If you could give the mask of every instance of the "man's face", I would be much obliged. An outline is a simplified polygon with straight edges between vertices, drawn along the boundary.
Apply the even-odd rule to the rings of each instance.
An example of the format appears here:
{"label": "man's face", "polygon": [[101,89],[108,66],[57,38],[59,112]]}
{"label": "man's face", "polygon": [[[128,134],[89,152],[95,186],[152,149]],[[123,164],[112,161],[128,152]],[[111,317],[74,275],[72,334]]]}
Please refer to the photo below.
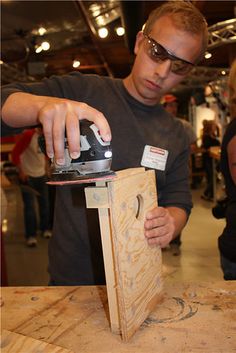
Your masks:
{"label": "man's face", "polygon": [[[148,105],[153,105],[159,102],[161,97],[162,96],[183,80],[186,75],[178,75],[170,71],[171,65],[171,60],[169,59],[163,61],[155,62],[148,54],[147,45],[148,45],[147,41],[142,32],[139,32],[136,39],[135,49],[136,59],[130,76],[124,80],[125,85],[131,95],[132,95],[138,100]],[[148,35],[175,56],[191,63],[195,63],[200,54],[202,47],[202,35],[192,35],[176,28],[169,16],[164,16],[157,20],[152,29]]]}

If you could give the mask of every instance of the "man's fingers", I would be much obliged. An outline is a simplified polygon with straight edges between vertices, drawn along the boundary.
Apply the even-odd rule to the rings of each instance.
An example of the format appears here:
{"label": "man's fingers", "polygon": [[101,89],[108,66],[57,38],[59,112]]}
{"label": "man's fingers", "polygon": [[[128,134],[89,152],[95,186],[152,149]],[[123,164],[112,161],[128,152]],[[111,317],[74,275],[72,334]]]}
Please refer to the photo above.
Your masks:
{"label": "man's fingers", "polygon": [[47,98],[46,104],[41,110],[39,114],[39,120],[43,127],[46,145],[46,151],[49,158],[54,158],[57,165],[63,165],[65,162],[65,130],[66,128],[66,133],[70,156],[74,159],[78,158],[80,154],[80,135],[79,120],[87,120],[93,122],[97,127],[103,140],[108,143],[111,139],[111,131],[108,122],[102,113],[86,104],[87,103],[76,102],[63,99],[53,98]]}
{"label": "man's fingers", "polygon": [[148,237],[145,232],[145,235],[149,244],[155,244],[161,246],[159,247],[164,247],[169,244],[169,243],[172,239],[172,231],[169,229],[165,228],[161,229],[155,229],[149,232]]}
{"label": "man's fingers", "polygon": [[148,212],[146,216],[146,220],[144,224],[144,234],[147,240],[150,245],[159,245],[160,247],[164,247],[171,241],[174,231],[174,223],[173,219],[165,208],[161,207],[156,207]]}
{"label": "man's fingers", "polygon": [[69,113],[66,119],[66,127],[67,141],[69,146],[69,150],[70,156],[73,159],[79,158],[80,154],[80,130],[78,116],[73,113]]}
{"label": "man's fingers", "polygon": [[96,125],[100,132],[101,137],[104,141],[109,142],[111,139],[111,131],[108,123],[104,115],[100,112],[84,103],[79,103],[80,108],[79,111],[79,120],[81,120],[85,119],[91,121]]}
{"label": "man's fingers", "polygon": [[65,135],[65,117],[61,111],[60,116],[55,116],[53,123],[52,131],[53,139],[54,156],[56,164],[60,165],[64,165],[65,163],[65,147],[64,149],[65,141],[64,143]]}
{"label": "man's fingers", "polygon": [[156,218],[159,217],[164,217],[166,214],[166,209],[162,207],[155,207],[155,208],[147,212],[146,217],[147,220],[151,220]]}
{"label": "man's fingers", "polygon": [[161,227],[165,225],[167,222],[167,216],[166,212],[162,212],[161,210],[160,214],[162,214],[148,219],[147,217],[146,220],[144,224],[144,228],[147,230],[152,229],[157,227]]}
{"label": "man's fingers", "polygon": [[[49,119],[45,119],[45,121],[43,125],[43,133],[45,140],[46,149],[46,153],[49,158],[53,158],[54,157],[54,153],[53,140],[52,131],[53,121]],[[43,122],[44,120],[42,116],[42,114],[39,118],[39,121]]]}
{"label": "man's fingers", "polygon": [[147,230],[145,231],[145,235],[147,238],[158,237],[156,236],[160,237],[164,236],[169,232],[169,228],[168,226],[165,226],[161,227],[153,228],[149,230]]}

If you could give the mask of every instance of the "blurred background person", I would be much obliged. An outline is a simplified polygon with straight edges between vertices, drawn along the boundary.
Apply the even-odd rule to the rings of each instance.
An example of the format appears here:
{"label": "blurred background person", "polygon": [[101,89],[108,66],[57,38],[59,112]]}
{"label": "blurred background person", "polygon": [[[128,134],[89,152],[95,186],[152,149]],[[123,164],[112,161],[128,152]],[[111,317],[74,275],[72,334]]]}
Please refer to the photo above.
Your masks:
{"label": "blurred background person", "polygon": [[202,144],[201,146],[203,150],[203,165],[206,175],[206,186],[203,194],[201,198],[207,201],[213,201],[213,179],[214,175],[213,170],[213,160],[210,154],[210,147],[216,146],[220,146],[220,142],[217,136],[218,136],[218,129],[216,124],[214,120],[204,120],[203,123]]}
{"label": "blurred background person", "polygon": [[189,140],[189,144],[190,146],[191,152],[195,151],[197,146],[196,141],[197,143],[197,137],[192,125],[189,121],[183,118],[178,116],[178,100],[176,96],[172,94],[166,94],[162,99],[163,105],[166,111],[179,120],[180,120],[183,125]]}
{"label": "blurred background person", "polygon": [[[168,94],[164,96],[163,96],[161,101],[166,111],[171,114],[174,118],[178,119],[182,123],[186,133],[188,137],[190,149],[192,154],[196,149],[197,147],[196,141],[197,143],[197,137],[192,126],[190,122],[182,118],[178,118],[178,100],[176,96],[172,94]],[[170,246],[173,251],[173,255],[176,256],[180,255],[181,238],[181,234],[179,234],[175,239],[170,242]]]}
{"label": "blurred background person", "polygon": [[[46,183],[47,179],[46,171],[47,163],[46,157],[42,152],[37,141],[42,131],[38,128],[28,130],[25,130],[17,141],[12,152],[12,161],[18,168],[20,182],[22,186],[21,189],[24,208],[24,214],[25,236],[27,246],[32,247],[37,246],[37,241],[36,237],[37,233],[41,233],[42,236],[49,239],[51,236],[49,210],[49,202],[48,187]],[[39,218],[39,230],[38,232],[37,212],[35,198],[38,202]]]}
{"label": "blurred background person", "polygon": [[0,184],[1,198],[1,204],[0,223],[1,229],[0,233],[1,239],[1,275],[0,279],[1,287],[3,286],[7,286],[8,284],[7,275],[6,264],[6,260],[4,247],[3,236],[3,222],[5,218],[7,212],[7,208],[8,202],[4,191],[1,185]]}
{"label": "blurred background person", "polygon": [[221,154],[221,171],[224,178],[226,195],[228,199],[226,211],[226,225],[221,235],[218,240],[218,244],[220,253],[221,265],[225,280],[236,280],[236,60],[234,60],[230,71],[228,84],[229,86],[229,101],[231,122],[229,124],[225,132],[222,143]]}

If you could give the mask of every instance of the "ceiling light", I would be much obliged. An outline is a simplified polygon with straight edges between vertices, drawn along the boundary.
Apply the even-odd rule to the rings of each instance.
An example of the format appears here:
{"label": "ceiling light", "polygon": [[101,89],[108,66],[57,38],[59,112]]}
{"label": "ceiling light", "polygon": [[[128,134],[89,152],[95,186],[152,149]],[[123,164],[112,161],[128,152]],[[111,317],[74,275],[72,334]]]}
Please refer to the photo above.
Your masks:
{"label": "ceiling light", "polygon": [[80,61],[76,60],[74,60],[73,63],[73,68],[78,68],[80,65]]}
{"label": "ceiling light", "polygon": [[106,27],[103,27],[98,30],[98,34],[100,38],[106,38],[108,35],[108,31]]}
{"label": "ceiling light", "polygon": [[221,73],[222,75],[226,75],[226,71],[224,70],[222,70]]}
{"label": "ceiling light", "polygon": [[39,35],[42,36],[48,31],[43,27],[40,27],[38,30]]}
{"label": "ceiling light", "polygon": [[123,36],[125,32],[125,31],[124,27],[120,27],[122,26],[116,28],[116,34],[119,36]]}
{"label": "ceiling light", "polygon": [[210,59],[212,56],[213,55],[209,52],[206,52],[205,55],[205,59]]}
{"label": "ceiling light", "polygon": [[100,15],[100,16],[97,17],[96,20],[98,26],[102,26],[106,25],[106,23],[104,17]]}
{"label": "ceiling light", "polygon": [[45,51],[49,50],[50,46],[50,43],[46,41],[45,41],[41,43],[41,46],[44,51]]}
{"label": "ceiling light", "polygon": [[37,46],[35,50],[36,53],[40,53],[43,49],[41,45],[39,46]]}
{"label": "ceiling light", "polygon": [[0,65],[2,65],[4,63],[1,59],[0,61]]}

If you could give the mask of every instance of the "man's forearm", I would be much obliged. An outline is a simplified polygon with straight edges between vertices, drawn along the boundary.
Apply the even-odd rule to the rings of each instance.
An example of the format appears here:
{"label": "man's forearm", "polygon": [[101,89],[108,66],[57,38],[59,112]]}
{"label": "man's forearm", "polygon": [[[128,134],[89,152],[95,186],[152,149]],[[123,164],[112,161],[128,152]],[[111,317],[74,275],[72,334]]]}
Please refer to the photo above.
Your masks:
{"label": "man's forearm", "polygon": [[179,235],[185,226],[188,218],[186,213],[183,209],[176,207],[166,207],[174,219],[175,227],[175,231],[173,235],[173,239]]}
{"label": "man's forearm", "polygon": [[41,97],[26,93],[21,92],[17,92],[10,95],[6,100],[2,108],[2,120],[8,125],[12,127],[33,126],[39,124],[38,118],[38,114],[41,108],[43,107],[46,97]]}

